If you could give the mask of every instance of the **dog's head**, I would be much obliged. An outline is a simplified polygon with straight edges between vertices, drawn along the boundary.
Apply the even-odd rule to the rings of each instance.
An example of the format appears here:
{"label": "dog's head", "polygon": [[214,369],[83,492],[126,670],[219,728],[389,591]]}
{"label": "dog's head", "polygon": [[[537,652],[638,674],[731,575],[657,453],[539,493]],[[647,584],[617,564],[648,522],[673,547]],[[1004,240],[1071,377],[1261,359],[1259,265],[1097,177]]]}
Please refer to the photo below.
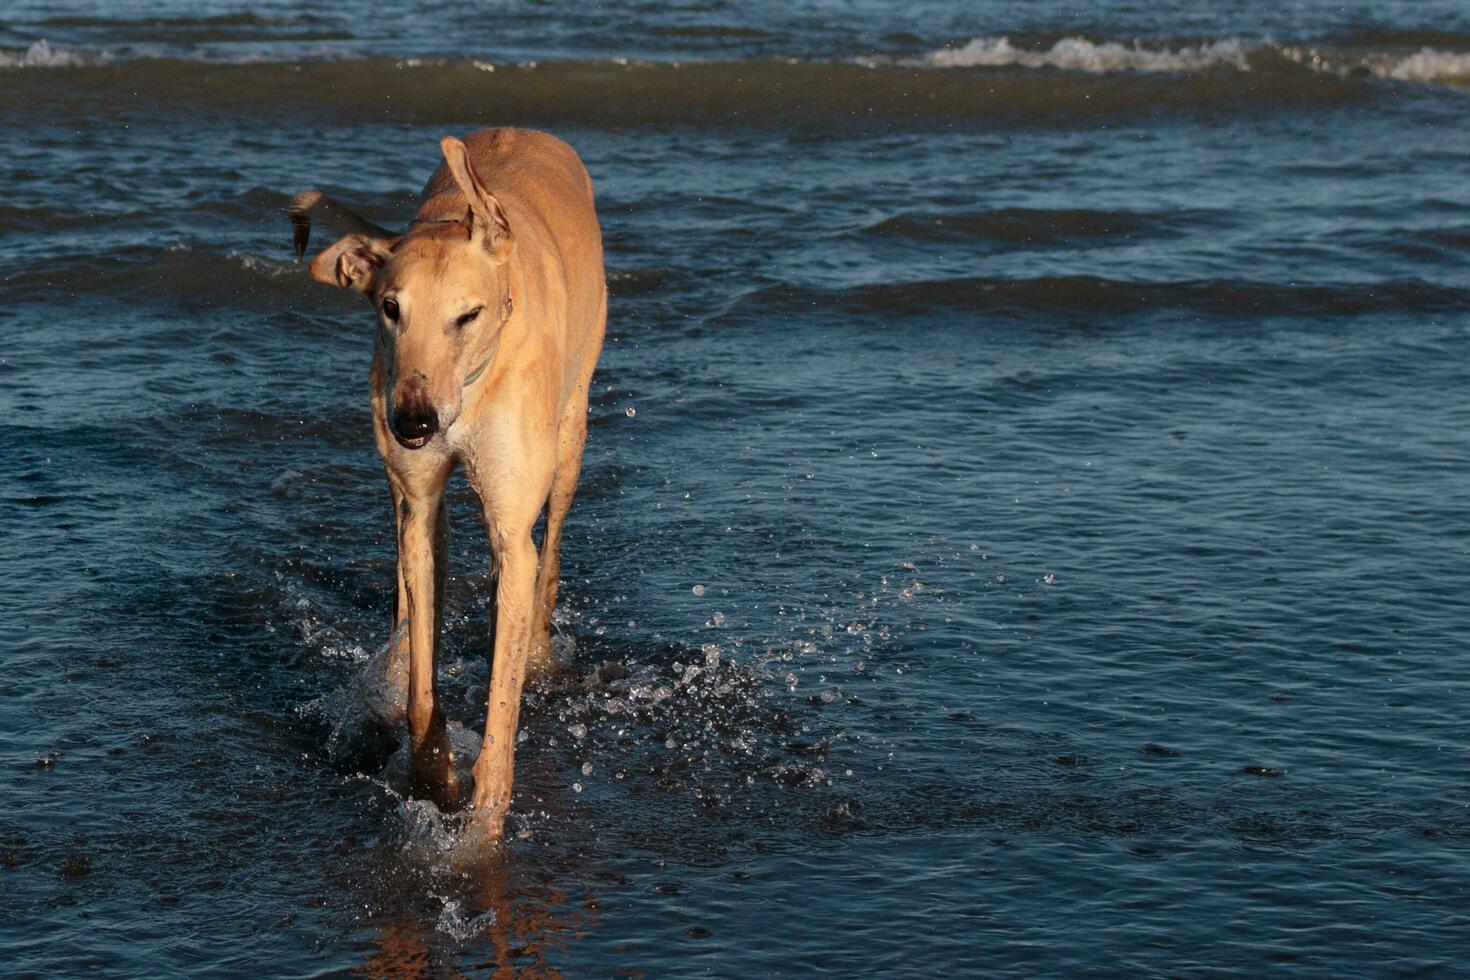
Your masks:
{"label": "dog's head", "polygon": [[311,260],[310,273],[317,280],[363,293],[372,303],[378,315],[388,367],[388,422],[396,440],[406,448],[419,449],[452,425],[460,413],[464,389],[486,371],[498,343],[501,328],[512,312],[508,261],[516,244],[505,211],[476,175],[463,142],[447,136],[440,142],[448,171],[470,205],[464,220],[421,225],[398,238],[381,239],[359,234],[346,235]]}

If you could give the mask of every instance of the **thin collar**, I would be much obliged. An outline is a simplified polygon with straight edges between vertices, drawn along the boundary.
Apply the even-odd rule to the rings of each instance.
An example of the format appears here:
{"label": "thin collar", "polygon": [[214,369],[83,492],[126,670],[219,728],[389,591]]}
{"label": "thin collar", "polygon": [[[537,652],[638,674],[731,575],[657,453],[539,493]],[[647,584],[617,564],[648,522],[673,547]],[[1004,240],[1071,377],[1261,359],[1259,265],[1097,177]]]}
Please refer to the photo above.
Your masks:
{"label": "thin collar", "polygon": [[[467,387],[477,380],[490,364],[499,345],[499,336],[497,335],[489,353],[480,364],[467,375],[462,382],[462,387]],[[500,325],[502,329],[513,311],[513,300],[507,295],[503,309]]]}

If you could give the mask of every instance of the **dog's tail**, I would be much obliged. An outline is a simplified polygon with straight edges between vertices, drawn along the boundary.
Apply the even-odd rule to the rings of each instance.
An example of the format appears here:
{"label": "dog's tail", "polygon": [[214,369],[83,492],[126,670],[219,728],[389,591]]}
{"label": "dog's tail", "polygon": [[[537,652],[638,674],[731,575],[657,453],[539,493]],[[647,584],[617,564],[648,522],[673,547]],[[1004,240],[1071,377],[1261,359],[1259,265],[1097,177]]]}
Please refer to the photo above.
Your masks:
{"label": "dog's tail", "polygon": [[341,203],[319,191],[311,190],[298,193],[284,210],[291,222],[293,229],[293,246],[298,261],[304,256],[310,239],[313,217],[339,234],[362,234],[372,238],[387,239],[396,238],[398,234],[368,221],[345,207]]}

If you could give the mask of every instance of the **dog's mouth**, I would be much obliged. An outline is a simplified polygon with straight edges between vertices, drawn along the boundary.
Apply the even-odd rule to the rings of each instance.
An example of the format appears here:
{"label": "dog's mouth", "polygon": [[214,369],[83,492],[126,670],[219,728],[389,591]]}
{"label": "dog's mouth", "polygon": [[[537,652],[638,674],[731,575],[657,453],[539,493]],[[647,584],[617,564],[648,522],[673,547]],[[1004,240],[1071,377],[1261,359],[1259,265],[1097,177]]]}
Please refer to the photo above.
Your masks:
{"label": "dog's mouth", "polygon": [[410,450],[415,450],[425,447],[432,439],[434,435],[430,434],[411,438],[406,438],[394,432],[394,438],[403,447]]}

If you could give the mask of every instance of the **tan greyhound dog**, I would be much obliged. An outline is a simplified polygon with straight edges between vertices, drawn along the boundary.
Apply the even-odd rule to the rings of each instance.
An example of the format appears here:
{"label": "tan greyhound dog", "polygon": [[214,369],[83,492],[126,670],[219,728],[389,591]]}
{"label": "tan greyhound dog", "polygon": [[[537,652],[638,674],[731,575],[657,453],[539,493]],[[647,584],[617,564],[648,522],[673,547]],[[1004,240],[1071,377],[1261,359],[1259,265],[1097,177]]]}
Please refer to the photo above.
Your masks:
{"label": "tan greyhound dog", "polygon": [[[398,575],[394,627],[406,620],[408,655],[407,707],[413,791],[448,809],[461,801],[435,681],[447,546],[444,488],[453,468],[461,463],[481,502],[490,540],[496,594],[491,613],[493,664],[484,741],[473,771],[473,820],[489,837],[499,837],[511,795],[516,734],[523,682],[528,673],[551,668],[550,628],[557,595],[561,530],[576,487],[586,431],[589,386],[606,327],[606,290],[601,239],[589,174],[571,147],[546,133],[504,127],[441,140],[444,162],[430,178],[409,229],[399,235],[370,224],[318,192],[299,194],[291,208],[298,256],[304,253],[313,215],[353,230],[309,263],[314,279],[364,293],[379,318],[370,381],[377,444],[385,463],[397,519]],[[544,506],[546,520],[539,560],[531,532]]]}

